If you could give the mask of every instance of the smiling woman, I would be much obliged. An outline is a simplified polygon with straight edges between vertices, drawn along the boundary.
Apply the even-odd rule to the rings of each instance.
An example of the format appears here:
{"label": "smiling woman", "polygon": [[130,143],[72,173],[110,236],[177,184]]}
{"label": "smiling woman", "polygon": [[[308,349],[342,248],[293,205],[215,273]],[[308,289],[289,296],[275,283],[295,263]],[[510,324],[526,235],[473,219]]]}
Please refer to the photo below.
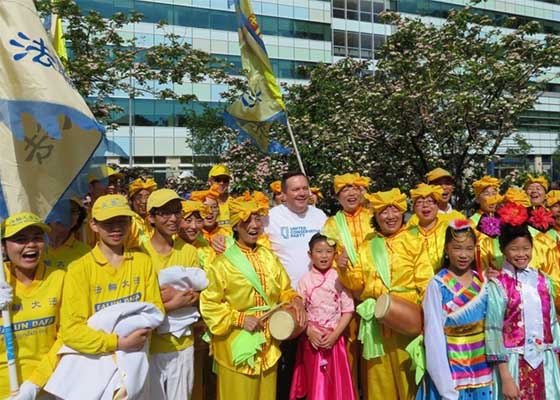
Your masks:
{"label": "smiling woman", "polygon": [[[62,342],[57,339],[59,324],[59,314],[64,276],[64,270],[46,266],[42,260],[45,244],[45,234],[51,229],[32,213],[19,213],[11,216],[4,221],[2,227],[2,247],[9,260],[4,265],[4,271],[8,285],[0,285],[0,301],[2,308],[10,304],[14,334],[18,374],[24,381],[19,391],[21,398],[35,398],[49,378],[57,361],[57,354]],[[7,398],[10,394],[8,386],[8,366],[4,356],[0,360],[0,398]],[[4,339],[0,343],[0,354],[4,355],[6,351]]]}

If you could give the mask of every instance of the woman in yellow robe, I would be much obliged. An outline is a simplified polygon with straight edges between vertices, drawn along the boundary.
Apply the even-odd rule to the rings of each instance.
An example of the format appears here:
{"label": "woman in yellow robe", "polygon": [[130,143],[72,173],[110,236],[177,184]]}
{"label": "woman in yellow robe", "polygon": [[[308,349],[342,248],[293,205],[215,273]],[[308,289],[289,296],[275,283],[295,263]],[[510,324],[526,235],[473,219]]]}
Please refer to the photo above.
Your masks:
{"label": "woman in yellow robe", "polygon": [[[434,273],[426,254],[422,250],[422,242],[403,226],[403,217],[406,210],[406,196],[396,189],[384,192],[379,192],[366,196],[370,202],[374,212],[377,232],[360,246],[357,266],[338,264],[340,281],[351,291],[358,291],[363,302],[356,310],[362,318],[362,323],[369,321],[376,323],[375,319],[371,313],[371,309],[380,295],[390,293],[420,305],[428,283]],[[367,385],[363,387],[365,399],[402,400],[412,399],[416,392],[410,358],[405,349],[412,339],[381,325],[381,337],[378,344],[383,348],[383,352],[364,354],[367,376]]]}
{"label": "woman in yellow robe", "polygon": [[[409,231],[422,240],[423,251],[429,260],[434,272],[437,272],[441,268],[444,249],[445,234],[449,221],[440,218],[438,204],[441,200],[443,189],[437,185],[431,185],[420,183],[416,188],[411,190],[410,193],[412,199],[414,214],[417,218],[407,224]],[[412,222],[417,220],[417,223]]]}
{"label": "woman in yellow robe", "polygon": [[217,256],[213,262],[206,266],[210,286],[200,296],[200,307],[202,315],[212,335],[211,346],[217,368],[217,399],[222,400],[228,399],[271,400],[276,399],[276,366],[281,354],[278,341],[272,338],[267,322],[260,319],[264,312],[278,304],[286,302],[295,312],[300,323],[305,325],[305,312],[303,306],[303,301],[291,287],[290,279],[277,257],[269,250],[256,243],[263,228],[261,217],[267,211],[262,205],[252,200],[237,199],[230,202],[230,221],[234,231],[235,243],[230,243],[224,253]]}

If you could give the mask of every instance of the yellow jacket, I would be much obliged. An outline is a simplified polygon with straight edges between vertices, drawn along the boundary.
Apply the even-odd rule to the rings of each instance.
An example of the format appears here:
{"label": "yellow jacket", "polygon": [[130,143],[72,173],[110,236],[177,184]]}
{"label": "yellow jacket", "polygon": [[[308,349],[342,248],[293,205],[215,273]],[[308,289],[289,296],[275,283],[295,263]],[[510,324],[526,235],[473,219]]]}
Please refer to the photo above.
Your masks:
{"label": "yellow jacket", "polygon": [[[46,267],[44,263],[40,262],[37,268],[34,280],[29,286],[25,286],[12,275],[9,269],[9,263],[4,263],[4,271],[7,281],[13,289],[13,302],[10,307],[14,337],[17,373],[21,381],[28,380],[40,387],[45,385],[55,368],[58,361],[57,353],[63,343],[59,336],[60,310],[65,272],[62,268]],[[0,338],[0,398],[4,399],[10,395],[5,342],[2,326]]]}
{"label": "yellow jacket", "polygon": [[87,326],[87,320],[97,311],[114,304],[139,301],[154,303],[160,310],[164,310],[160,295],[157,277],[153,269],[150,256],[136,249],[126,249],[121,266],[115,267],[110,264],[97,245],[92,251],[70,264],[66,275],[63,293],[63,300],[61,310],[61,328],[62,338],[65,344],[81,353],[90,354],[96,354],[112,352],[117,349],[117,334],[97,331]]}
{"label": "yellow jacket", "polygon": [[[344,216],[351,236],[353,240],[355,251],[356,249],[356,253],[368,234],[375,232],[371,224],[371,220],[373,216],[373,213],[371,209],[360,207],[354,214],[350,214],[341,210]],[[326,221],[321,231],[324,235],[335,240],[336,241],[340,251],[342,250],[342,237],[335,221],[335,217],[331,216]]]}
{"label": "yellow jacket", "polygon": [[[406,291],[392,291],[393,294],[415,303],[420,304],[429,281],[433,277],[434,273],[426,252],[422,252],[422,241],[406,229],[404,228],[391,236],[384,238],[389,259],[391,280],[391,287],[403,289]],[[384,285],[376,269],[375,263],[371,253],[370,245],[371,239],[367,239],[359,248],[359,264],[351,268],[339,269],[340,282],[350,290],[359,292],[361,301],[372,297],[376,299],[383,294],[389,292],[389,288]]]}
{"label": "yellow jacket", "polygon": [[204,238],[207,242],[209,242],[215,237],[219,235],[223,235],[227,237],[229,237],[233,236],[233,232],[221,226],[217,226],[213,231],[209,232],[204,229],[202,230],[202,234]]}
{"label": "yellow jacket", "polygon": [[216,252],[214,250],[209,244],[207,240],[200,234],[199,234],[192,244],[197,250],[198,257],[200,266],[205,270],[205,266],[212,262],[216,256]]}
{"label": "yellow jacket", "polygon": [[153,226],[152,226],[147,219],[142,218],[139,214],[135,213],[134,217],[132,219],[133,223],[132,223],[130,236],[138,243],[142,244],[150,240],[153,234],[154,230]]}
{"label": "yellow jacket", "polygon": [[427,231],[418,225],[411,224],[410,221],[407,225],[407,229],[414,235],[421,239],[422,243],[422,251],[427,255],[434,272],[441,270],[445,241],[445,233],[448,226],[449,222],[441,219],[440,215],[438,213],[436,225]]}
{"label": "yellow jacket", "polygon": [[[173,248],[170,253],[166,255],[162,255],[155,250],[150,240],[146,241],[143,245],[144,250],[149,254],[152,260],[153,267],[156,275],[163,269],[172,266],[177,266],[198,268],[200,264],[196,248],[179,238],[174,240]],[[154,332],[150,345],[150,353],[164,353],[182,350],[193,345],[195,337],[191,334],[180,338],[175,337],[171,333],[161,334]]]}
{"label": "yellow jacket", "polygon": [[91,247],[71,235],[63,245],[55,249],[47,246],[45,250],[45,265],[54,267],[66,269],[71,262],[78,259],[90,251],[91,251]]}
{"label": "yellow jacket", "polygon": [[[203,317],[212,335],[211,345],[215,361],[224,367],[248,375],[258,375],[274,366],[278,360],[281,354],[278,341],[272,338],[266,322],[264,332],[266,341],[261,352],[255,358],[255,367],[251,368],[247,365],[235,367],[232,360],[231,344],[242,329],[246,311],[254,307],[267,305],[263,299],[239,270],[223,255],[218,255],[212,263],[206,266],[209,283],[208,288],[201,293],[200,300],[200,309]],[[253,249],[241,248],[254,268],[265,292],[272,303],[290,302],[298,295],[291,287],[290,279],[278,258],[270,250],[258,245]],[[250,314],[258,316],[263,315],[262,310]]]}

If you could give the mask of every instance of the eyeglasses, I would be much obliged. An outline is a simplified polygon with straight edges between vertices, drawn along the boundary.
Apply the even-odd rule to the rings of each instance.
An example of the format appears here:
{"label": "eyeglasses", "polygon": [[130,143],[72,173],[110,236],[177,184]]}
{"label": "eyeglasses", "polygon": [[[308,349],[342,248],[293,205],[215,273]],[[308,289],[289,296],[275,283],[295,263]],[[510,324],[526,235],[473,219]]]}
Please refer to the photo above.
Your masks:
{"label": "eyeglasses", "polygon": [[170,216],[176,216],[174,217],[180,218],[182,215],[182,210],[172,211],[174,210],[158,210],[154,212],[154,214],[163,218],[168,219],[172,217]]}
{"label": "eyeglasses", "polygon": [[427,198],[429,199],[420,199],[415,202],[414,206],[422,207],[425,206],[432,206],[436,204],[435,200],[431,198]]}

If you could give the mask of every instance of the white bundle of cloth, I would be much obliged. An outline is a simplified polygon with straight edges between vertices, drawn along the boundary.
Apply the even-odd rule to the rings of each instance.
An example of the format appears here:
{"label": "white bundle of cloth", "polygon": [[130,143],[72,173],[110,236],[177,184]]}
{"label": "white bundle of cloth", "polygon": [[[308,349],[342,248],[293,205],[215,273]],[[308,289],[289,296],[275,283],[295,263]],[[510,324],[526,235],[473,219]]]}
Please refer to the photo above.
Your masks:
{"label": "white bundle of cloth", "polygon": [[[191,268],[179,266],[171,266],[161,270],[158,275],[160,287],[166,285],[170,286],[178,290],[189,290],[200,291],[205,289],[208,285],[208,281],[205,271],[199,268]],[[191,334],[190,326],[196,322],[201,317],[196,307],[184,307],[170,312],[166,316],[162,324],[158,327],[157,332],[161,334],[169,333],[178,338]]]}
{"label": "white bundle of cloth", "polygon": [[[128,352],[118,350],[113,353],[94,355],[82,354],[67,346],[62,346],[58,353],[62,357],[44,390],[63,400],[112,400],[115,392],[124,386],[129,400],[142,398],[144,394],[144,386],[147,380],[149,366],[148,359],[148,341],[142,351]],[[88,319],[88,326],[96,330],[100,330],[109,333],[116,333],[120,336],[126,336],[138,329],[145,328],[154,329],[160,325],[164,319],[164,314],[151,303],[139,302],[133,302],[112,305],[97,312]]]}

